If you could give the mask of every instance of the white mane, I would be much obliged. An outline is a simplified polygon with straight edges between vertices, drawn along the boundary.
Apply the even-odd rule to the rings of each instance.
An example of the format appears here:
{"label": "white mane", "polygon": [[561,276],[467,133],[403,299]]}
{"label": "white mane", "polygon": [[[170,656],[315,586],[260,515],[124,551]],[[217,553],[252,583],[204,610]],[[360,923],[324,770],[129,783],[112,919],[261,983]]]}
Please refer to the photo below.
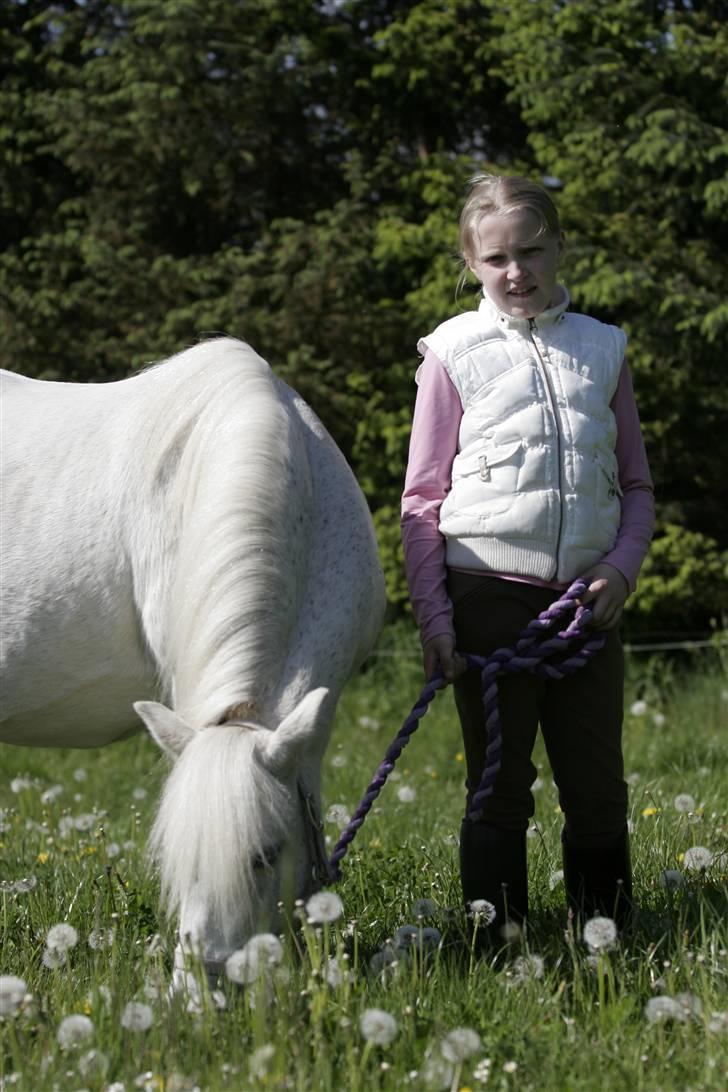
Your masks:
{"label": "white mane", "polygon": [[[158,514],[161,537],[173,527],[176,541],[160,552],[171,569],[166,582],[166,602],[157,621],[149,610],[148,638],[158,663],[162,682],[177,711],[195,728],[217,723],[228,715],[266,721],[266,700],[274,689],[305,588],[305,560],[313,507],[311,479],[305,444],[298,425],[281,401],[280,389],[267,364],[246,346],[229,338],[192,348],[140,377],[141,382],[157,383],[155,420],[148,424],[145,447],[139,452],[150,486],[150,509]],[[159,649],[155,648],[155,628],[160,631]],[[145,527],[144,543],[154,540]],[[153,563],[148,567],[158,574],[162,567]]]}
{"label": "white mane", "polygon": [[169,911],[178,911],[185,896],[199,884],[227,935],[234,928],[255,929],[258,906],[256,878],[252,863],[285,838],[291,822],[291,804],[282,782],[273,777],[258,760],[254,748],[259,730],[234,724],[198,732],[174,765],[164,789],[150,839],[151,852],[160,865],[162,893]]}

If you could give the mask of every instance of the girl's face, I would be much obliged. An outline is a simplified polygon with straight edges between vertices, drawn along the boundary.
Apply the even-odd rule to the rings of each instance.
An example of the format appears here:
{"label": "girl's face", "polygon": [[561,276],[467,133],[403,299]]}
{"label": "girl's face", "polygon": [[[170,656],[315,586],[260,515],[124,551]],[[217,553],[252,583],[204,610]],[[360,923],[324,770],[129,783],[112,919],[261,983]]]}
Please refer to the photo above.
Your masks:
{"label": "girl's face", "polygon": [[533,318],[555,303],[558,263],[563,250],[563,236],[540,232],[541,223],[538,216],[529,209],[519,209],[512,211],[485,215],[479,220],[474,240],[474,254],[468,262],[469,267],[482,284],[487,295],[500,310],[516,318]]}

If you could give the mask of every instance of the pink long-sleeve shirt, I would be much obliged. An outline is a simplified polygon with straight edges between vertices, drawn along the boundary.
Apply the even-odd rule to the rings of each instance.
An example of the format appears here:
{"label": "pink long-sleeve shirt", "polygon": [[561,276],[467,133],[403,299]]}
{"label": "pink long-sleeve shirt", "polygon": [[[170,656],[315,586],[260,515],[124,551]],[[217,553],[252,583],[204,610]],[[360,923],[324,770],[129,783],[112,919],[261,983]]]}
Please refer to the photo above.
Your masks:
{"label": "pink long-sleeve shirt", "polygon": [[[418,391],[415,407],[402,507],[401,523],[406,569],[412,607],[423,643],[440,634],[454,635],[452,608],[446,589],[445,539],[439,530],[440,506],[450,489],[452,464],[458,448],[459,429],[463,411],[460,398],[442,363],[429,349],[417,374]],[[625,361],[611,405],[617,424],[616,454],[622,498],[620,525],[615,547],[601,559],[621,572],[632,592],[651,539],[654,525],[653,489],[629,371]],[[531,583],[561,591],[566,585],[532,579]],[[509,579],[525,580],[506,573],[489,574]]]}

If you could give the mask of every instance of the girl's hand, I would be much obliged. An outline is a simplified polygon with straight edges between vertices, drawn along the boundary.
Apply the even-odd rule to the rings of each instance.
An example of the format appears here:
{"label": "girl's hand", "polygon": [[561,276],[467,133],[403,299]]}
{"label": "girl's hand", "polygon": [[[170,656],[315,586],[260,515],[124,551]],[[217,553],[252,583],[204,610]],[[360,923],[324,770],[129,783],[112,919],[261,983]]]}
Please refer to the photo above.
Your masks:
{"label": "girl's hand", "polygon": [[620,571],[611,565],[602,563],[595,566],[581,577],[588,585],[587,590],[579,602],[583,605],[589,605],[592,612],[591,627],[600,631],[614,628],[620,620],[629,591],[627,581]]}
{"label": "girl's hand", "polygon": [[448,682],[452,682],[467,669],[467,665],[464,659],[456,652],[454,638],[446,634],[440,634],[430,639],[423,647],[423,662],[426,681],[441,672]]}

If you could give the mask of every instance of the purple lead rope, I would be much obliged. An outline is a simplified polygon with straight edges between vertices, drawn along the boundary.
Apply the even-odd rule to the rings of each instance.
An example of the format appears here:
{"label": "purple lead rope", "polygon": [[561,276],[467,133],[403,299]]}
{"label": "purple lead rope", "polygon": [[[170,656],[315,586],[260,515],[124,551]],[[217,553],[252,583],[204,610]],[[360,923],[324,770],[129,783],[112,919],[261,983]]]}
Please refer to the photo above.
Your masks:
{"label": "purple lead rope", "polygon": [[[603,646],[605,638],[587,631],[592,612],[575,602],[585,593],[587,584],[577,580],[560,598],[530,622],[513,647],[497,649],[487,658],[468,654],[464,656],[469,668],[478,668],[481,674],[486,733],[486,761],[480,784],[469,803],[468,818],[476,821],[481,818],[485,801],[492,793],[501,762],[502,734],[498,705],[498,679],[502,674],[524,671],[552,679],[560,679],[584,666]],[[438,691],[448,684],[440,674],[428,681],[399,732],[389,747],[352,818],[342,832],[330,859],[332,879],[341,878],[340,863],[395,766],[397,761]],[[555,624],[573,611],[574,617],[566,627],[554,633]]]}

